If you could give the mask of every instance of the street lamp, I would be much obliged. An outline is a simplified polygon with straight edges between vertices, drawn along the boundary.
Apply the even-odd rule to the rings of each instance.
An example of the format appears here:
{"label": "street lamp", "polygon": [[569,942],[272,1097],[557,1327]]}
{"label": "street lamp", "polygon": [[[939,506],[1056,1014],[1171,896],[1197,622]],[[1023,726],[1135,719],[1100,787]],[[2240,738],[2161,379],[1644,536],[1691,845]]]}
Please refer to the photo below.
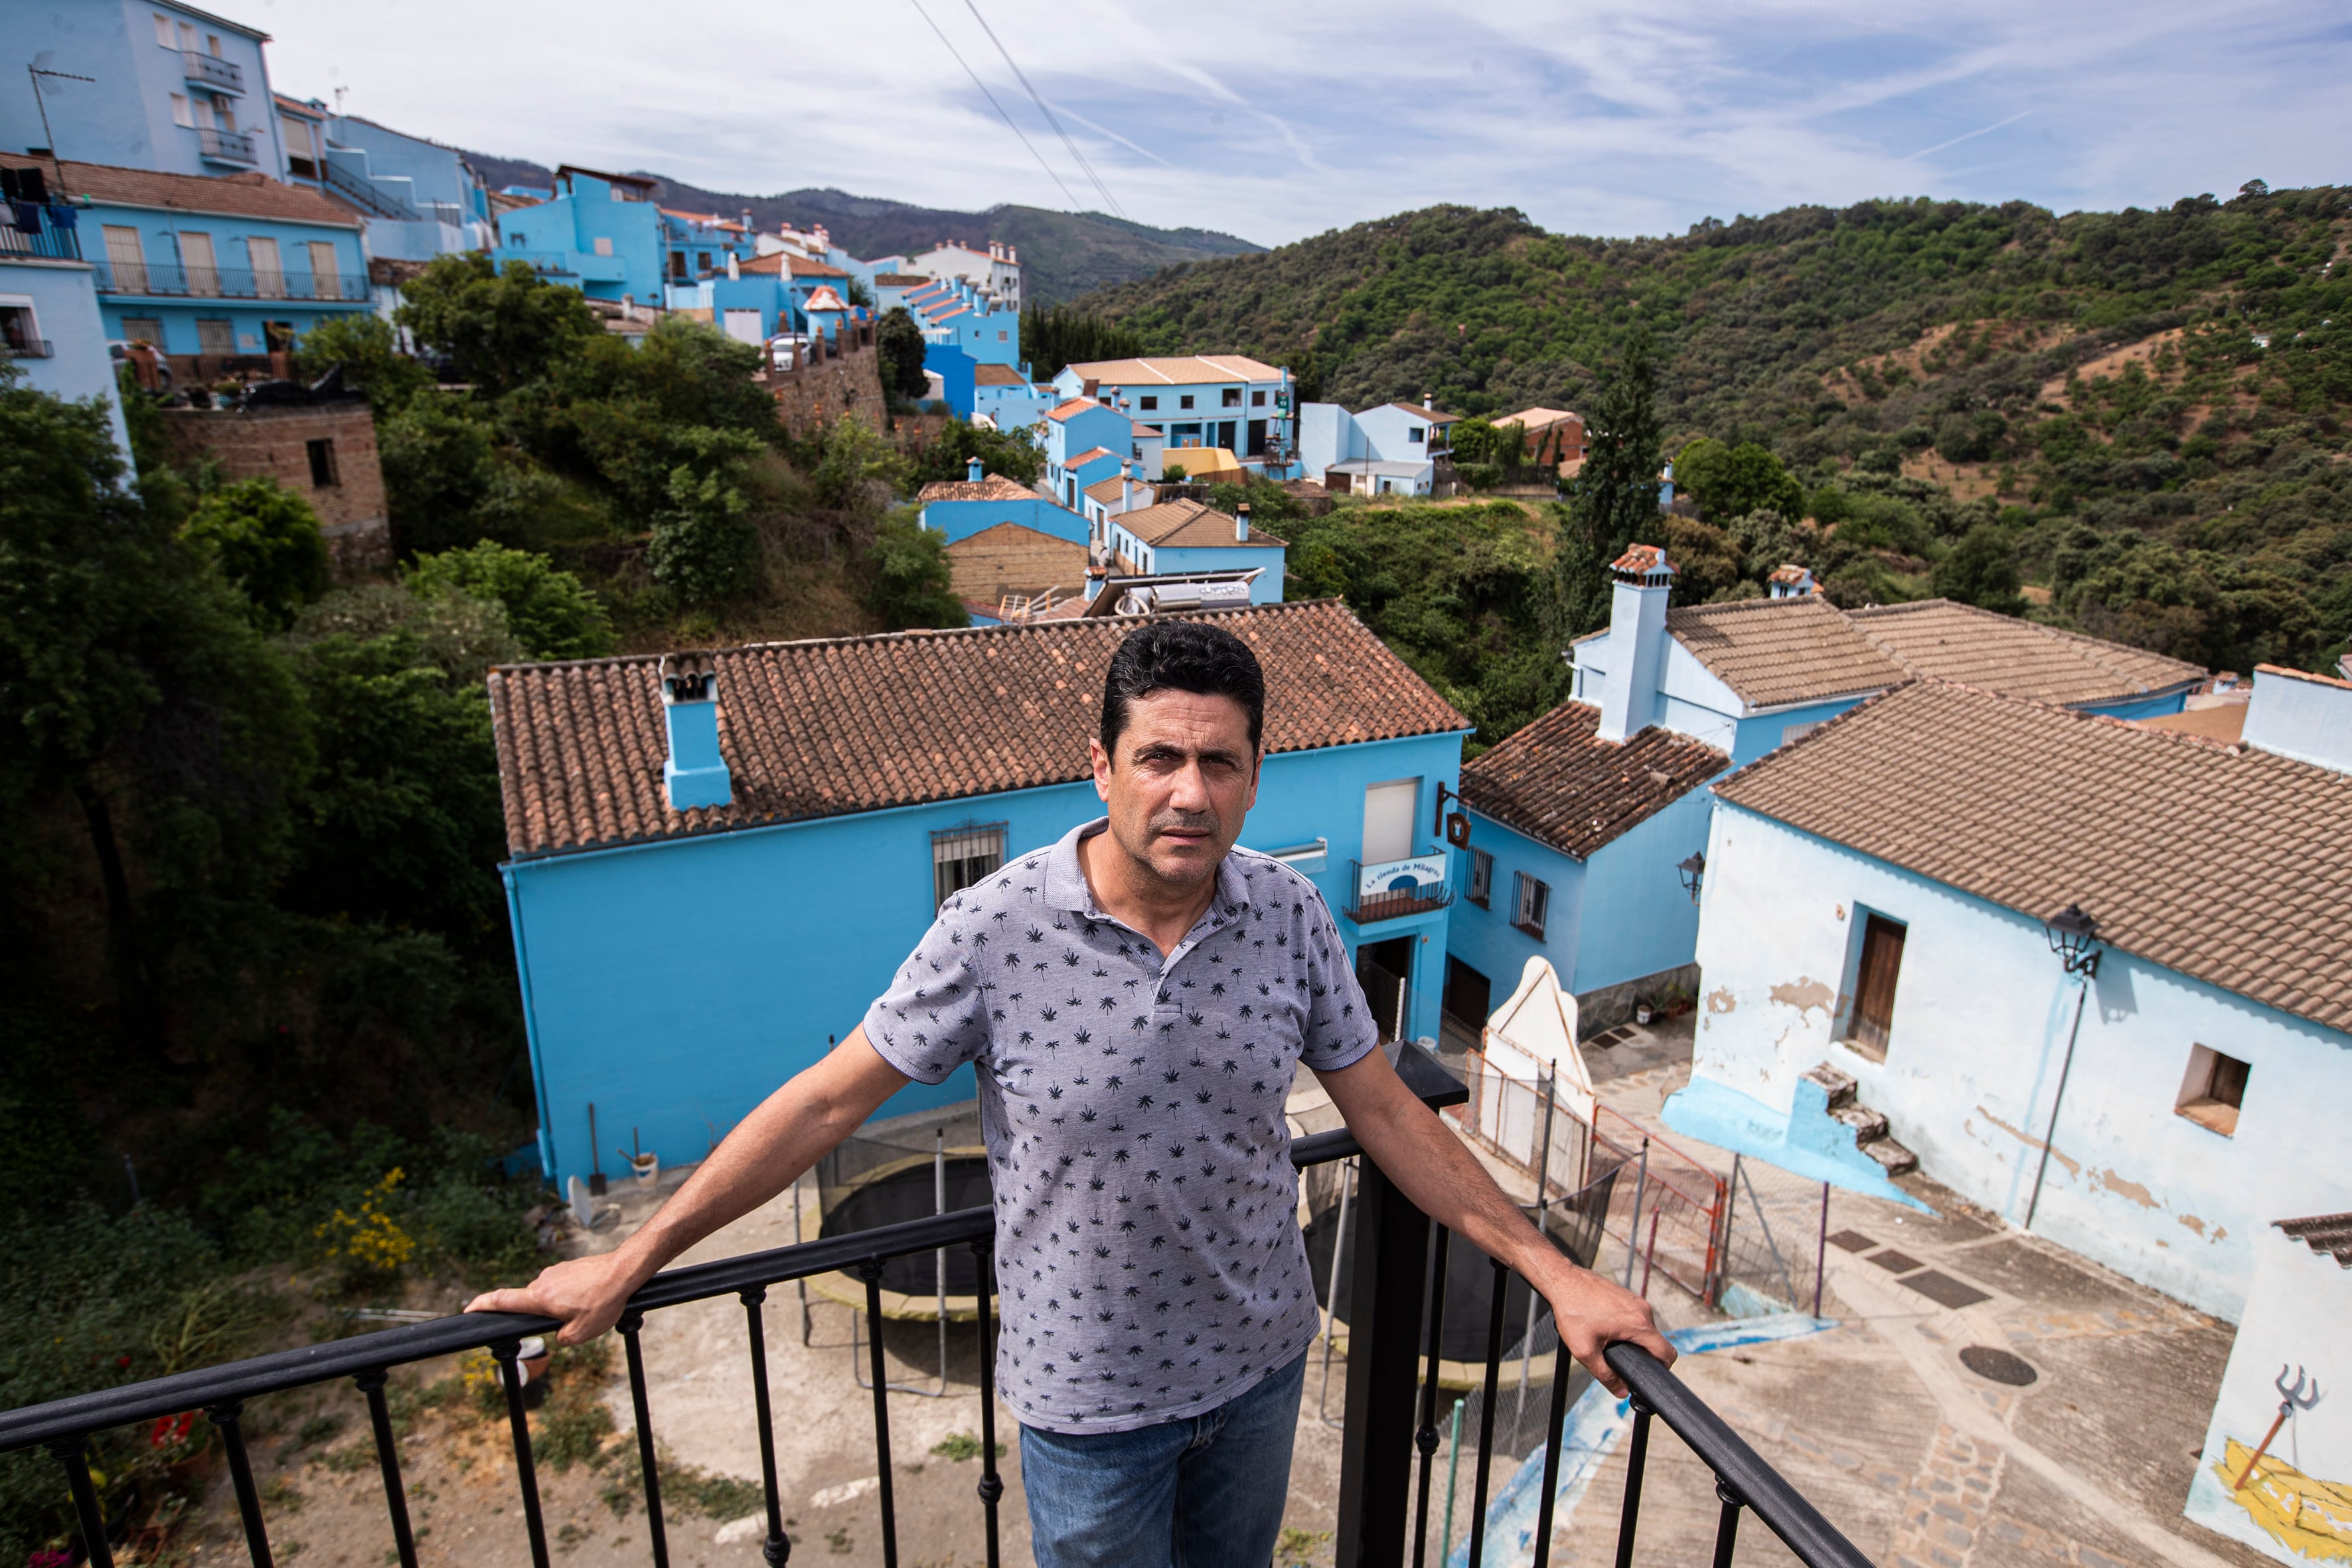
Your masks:
{"label": "street lamp", "polygon": [[1677,864],[1676,869],[1682,885],[1689,894],[1695,906],[1698,903],[1706,863],[1703,851],[1697,851]]}
{"label": "street lamp", "polygon": [[2044,928],[2052,951],[2062,958],[2066,974],[2095,977],[2101,950],[2096,935],[2099,921],[2084,911],[2078,903],[2070,902],[2063,910],[2045,919]]}
{"label": "street lamp", "polygon": [[2062,910],[2043,920],[2045,934],[2053,952],[2061,958],[2066,975],[2082,977],[2074,1017],[2048,1121],[2042,1141],[2041,1153],[2023,1227],[2031,1231],[2050,1160],[2058,1119],[2069,1077],[2089,987],[2095,976],[2102,950],[2096,933],[2099,921],[2072,901]]}

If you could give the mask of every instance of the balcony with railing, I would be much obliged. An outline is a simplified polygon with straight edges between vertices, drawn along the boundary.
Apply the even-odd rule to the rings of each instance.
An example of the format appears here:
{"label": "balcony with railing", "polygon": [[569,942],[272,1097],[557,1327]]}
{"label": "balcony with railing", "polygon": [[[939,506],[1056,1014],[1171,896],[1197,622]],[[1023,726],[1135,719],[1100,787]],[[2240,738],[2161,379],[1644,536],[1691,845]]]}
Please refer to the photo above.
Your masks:
{"label": "balcony with railing", "polygon": [[1449,874],[1450,852],[1442,847],[1427,849],[1415,856],[1374,863],[1350,862],[1352,876],[1346,914],[1360,926],[1435,911],[1449,906],[1454,897]]}
{"label": "balcony with railing", "polygon": [[182,50],[185,79],[221,91],[241,95],[245,92],[243,71],[239,66],[201,51]]}
{"label": "balcony with railing", "polygon": [[[46,1447],[72,1500],[88,1563],[111,1568],[114,1548],[89,1458],[89,1438],[107,1430],[204,1410],[220,1440],[251,1561],[271,1563],[270,1528],[244,1422],[251,1402],[348,1378],[364,1407],[383,1499],[385,1561],[415,1568],[419,1557],[387,1386],[393,1370],[454,1352],[486,1349],[497,1366],[520,1503],[516,1526],[538,1568],[552,1562],[520,1362],[525,1337],[553,1333],[554,1321],[524,1314],[453,1315],[0,1413],[0,1453]],[[1432,1225],[1371,1161],[1361,1158],[1330,1290],[1350,1301],[1335,1542],[1337,1568],[1425,1562],[1438,1458],[1442,1352],[1451,1281],[1448,1231]],[[666,1308],[734,1296],[744,1309],[749,1399],[758,1432],[766,1562],[779,1565],[792,1555],[785,1514],[806,1504],[780,1486],[763,1304],[772,1288],[841,1270],[863,1281],[867,1364],[859,1382],[872,1390],[876,1509],[885,1563],[898,1561],[883,1276],[890,1259],[969,1247],[983,1279],[992,1275],[994,1213],[982,1206],[662,1272],[636,1292],[618,1321],[654,1565],[667,1568],[671,1553],[643,1339]],[[1604,1356],[1632,1390],[1632,1421],[1615,1562],[1631,1563],[1643,1504],[1643,1475],[1654,1422],[1664,1420],[1713,1475],[1717,1565],[1729,1564],[1743,1516],[1752,1513],[1809,1568],[1867,1568],[1868,1560],[1680,1380],[1643,1350],[1619,1343]],[[1535,1568],[1549,1564],[1571,1394],[1589,1384],[1582,1373],[1551,1377],[1548,1415],[1520,1460],[1495,1422],[1507,1343],[1505,1300],[1527,1289],[1495,1263],[1483,1362],[1485,1397],[1467,1491],[1469,1535],[1455,1552],[1474,1566],[1486,1562],[1498,1458],[1526,1480],[1541,1471],[1531,1555]],[[991,1293],[975,1292],[981,1411],[978,1544],[987,1563],[999,1562],[999,1513],[1007,1487],[998,1470]],[[1462,1103],[1465,1090],[1423,1052],[1408,1047],[1398,1063],[1410,1086],[1433,1108]],[[1303,1170],[1362,1154],[1343,1129],[1294,1140],[1290,1158]],[[1565,1214],[1545,1216],[1544,1231],[1574,1254],[1576,1223]]]}
{"label": "balcony with railing", "polygon": [[247,133],[200,125],[197,129],[200,156],[205,160],[246,168],[257,168],[259,161],[255,149],[254,139]]}
{"label": "balcony with railing", "polygon": [[176,262],[96,260],[96,289],[100,294],[145,297],[364,303],[372,297],[365,275],[190,266]]}
{"label": "balcony with railing", "polygon": [[0,260],[18,260],[36,259],[78,261],[82,258],[77,229],[58,227],[53,221],[43,221],[36,232],[26,232],[11,223],[0,223]]}

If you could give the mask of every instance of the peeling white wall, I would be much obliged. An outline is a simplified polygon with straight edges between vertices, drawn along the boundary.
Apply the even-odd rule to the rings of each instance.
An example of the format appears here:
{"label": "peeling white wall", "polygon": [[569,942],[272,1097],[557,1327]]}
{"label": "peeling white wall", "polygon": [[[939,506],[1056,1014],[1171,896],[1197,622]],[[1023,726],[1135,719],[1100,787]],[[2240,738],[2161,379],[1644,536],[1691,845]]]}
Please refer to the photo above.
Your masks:
{"label": "peeling white wall", "polygon": [[[1796,1077],[1825,1060],[1857,1079],[1859,1100],[1888,1116],[1892,1136],[1916,1152],[1927,1173],[2017,1225],[2023,1223],[2077,994],[2035,921],[1723,803],[1711,826],[1697,952],[1705,980],[1697,1017],[1696,1074],[1785,1112]],[[2055,1242],[2233,1322],[2245,1302],[2252,1228],[2276,1217],[2272,1198],[2314,1164],[2346,1166],[2341,1107],[2352,1102],[2352,1038],[2110,950],[2086,1005],[2034,1228]],[[1841,1044],[1859,910],[1874,910],[1908,926],[1885,1062]],[[2200,1044],[2251,1063],[2237,1131],[2226,1137],[2175,1113],[2191,1048]]]}

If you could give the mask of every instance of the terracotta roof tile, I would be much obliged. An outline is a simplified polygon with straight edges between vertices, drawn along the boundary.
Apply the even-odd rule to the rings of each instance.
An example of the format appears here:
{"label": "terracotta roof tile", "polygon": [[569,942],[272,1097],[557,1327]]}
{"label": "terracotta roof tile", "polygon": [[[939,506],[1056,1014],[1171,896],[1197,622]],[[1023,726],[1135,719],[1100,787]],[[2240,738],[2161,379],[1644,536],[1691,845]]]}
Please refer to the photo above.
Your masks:
{"label": "terracotta roof tile", "polygon": [[[1097,728],[1101,683],[1110,655],[1136,621],[1084,619],[1067,622],[755,646],[714,653],[722,752],[733,773],[733,805],[679,813],[667,808],[660,776],[667,748],[655,656],[500,668],[488,678],[510,851],[522,858],[1079,781],[1090,775],[1085,739]],[[1265,745],[1270,753],[1470,730],[1471,725],[1339,603],[1328,599],[1192,616],[1232,630],[1254,647],[1268,679]]]}
{"label": "terracotta roof tile", "polygon": [[1689,606],[1668,611],[1666,625],[1672,636],[1750,708],[1760,709],[1880,690],[1908,679],[1905,669],[1871,643],[1833,606],[1816,596]]}
{"label": "terracotta roof tile", "polygon": [[1280,379],[1280,370],[1244,355],[1223,354],[1168,357],[1153,357],[1075,363],[1068,367],[1090,386],[1099,383],[1118,385],[1187,385],[1230,382],[1269,382]]}
{"label": "terracotta roof tile", "polygon": [[1000,475],[990,474],[981,480],[932,481],[923,486],[916,498],[919,503],[943,500],[1028,500],[1041,499],[1034,490]]}
{"label": "terracotta roof tile", "polygon": [[985,362],[975,366],[975,385],[1020,385],[1028,384],[1015,367]]}
{"label": "terracotta roof tile", "polygon": [[[1125,500],[1125,487],[1129,480],[1122,475],[1097,481],[1085,488],[1084,494],[1107,506]],[[1139,503],[1138,510],[1155,503],[1158,489],[1152,482],[1137,480],[1133,485]]]}
{"label": "terracotta roof tile", "polygon": [[1067,459],[1065,466],[1072,468],[1090,462],[1098,458],[1114,458],[1118,456],[1106,447],[1098,446]]}
{"label": "terracotta roof tile", "polygon": [[2203,681],[2203,668],[2123,645],[2061,630],[1945,599],[1849,611],[1848,618],[1879,648],[1911,672],[2065,706],[2168,691]]}
{"label": "terracotta roof tile", "polygon": [[1580,860],[1720,773],[1729,761],[1725,752],[1661,728],[1647,728],[1621,743],[1597,739],[1600,709],[1592,704],[1570,701],[1548,712],[1463,767],[1459,796],[1471,809]]}
{"label": "terracotta roof tile", "polygon": [[[282,219],[348,228],[360,227],[362,220],[350,209],[310,188],[281,184],[260,173],[245,173],[218,178],[163,173],[67,160],[61,164],[67,191],[96,201],[192,212]],[[49,160],[0,153],[0,167],[50,169]]]}
{"label": "terracotta roof tile", "polygon": [[1179,499],[1118,514],[1119,527],[1145,544],[1156,546],[1197,547],[1216,545],[1284,547],[1286,542],[1253,524],[1247,541],[1236,539],[1237,518],[1201,502]]}
{"label": "terracotta roof tile", "polygon": [[1048,412],[1046,419],[1057,421],[1065,420],[1079,413],[1104,405],[1090,398],[1082,397],[1066,400]]}
{"label": "terracotta roof tile", "polygon": [[1874,698],[1717,784],[1721,799],[2039,920],[2074,901],[2100,921],[2099,936],[2118,949],[2261,1003],[2337,1029],[2352,1028],[2352,776],[2280,756],[1927,679]]}

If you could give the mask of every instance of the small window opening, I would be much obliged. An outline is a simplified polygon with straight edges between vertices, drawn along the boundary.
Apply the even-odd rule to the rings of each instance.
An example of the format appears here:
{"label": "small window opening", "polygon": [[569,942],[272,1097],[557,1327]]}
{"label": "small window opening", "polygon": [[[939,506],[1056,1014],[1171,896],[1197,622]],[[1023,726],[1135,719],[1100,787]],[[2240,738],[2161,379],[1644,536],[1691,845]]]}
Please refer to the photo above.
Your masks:
{"label": "small window opening", "polygon": [[932,834],[935,903],[942,905],[954,892],[973,886],[1002,867],[1003,861],[1007,823],[972,825]]}
{"label": "small window opening", "polygon": [[1467,897],[1471,902],[1482,908],[1490,908],[1494,864],[1491,853],[1473,847],[1469,851],[1469,871]]}
{"label": "small window opening", "polygon": [[1515,889],[1513,924],[1538,941],[1544,940],[1550,889],[1548,883],[1517,871],[1515,875]]}
{"label": "small window opening", "polygon": [[331,488],[340,485],[333,442],[331,437],[309,440],[306,444],[313,489]]}
{"label": "small window opening", "polygon": [[2176,1104],[2177,1113],[2225,1136],[2234,1136],[2251,1066],[2246,1062],[2201,1045],[2194,1046]]}

